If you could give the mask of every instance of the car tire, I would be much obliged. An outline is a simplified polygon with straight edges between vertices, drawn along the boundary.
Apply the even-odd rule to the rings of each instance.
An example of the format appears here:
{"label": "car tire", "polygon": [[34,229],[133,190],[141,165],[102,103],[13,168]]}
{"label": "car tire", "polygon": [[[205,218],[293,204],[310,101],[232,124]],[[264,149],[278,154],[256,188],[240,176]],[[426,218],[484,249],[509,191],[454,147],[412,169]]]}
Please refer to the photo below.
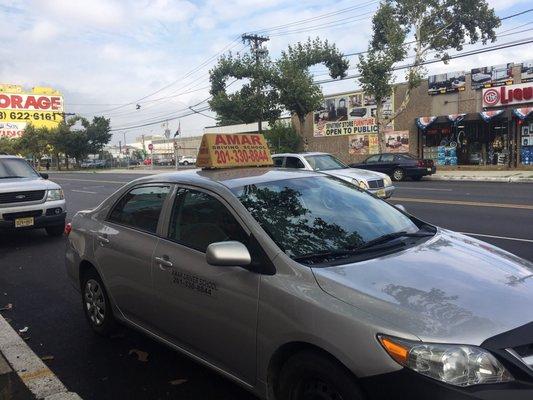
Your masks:
{"label": "car tire", "polygon": [[189,164],[189,162],[188,161],[184,161],[183,164],[184,166],[188,166]]}
{"label": "car tire", "polygon": [[397,168],[393,171],[392,178],[396,181],[400,181],[404,180],[405,176],[405,172],[401,168]]}
{"label": "car tire", "polygon": [[289,358],[289,360],[282,367],[279,378],[278,391],[278,400],[298,400],[313,399],[336,400],[360,400],[365,399],[357,383],[356,379],[348,370],[335,360],[331,358],[314,351],[302,351]]}
{"label": "car tire", "polygon": [[64,232],[65,227],[63,223],[62,225],[57,225],[44,227],[48,235],[52,237],[56,237],[61,236]]}
{"label": "car tire", "polygon": [[82,284],[81,289],[83,310],[86,318],[92,330],[96,333],[103,336],[109,336],[116,330],[117,324],[113,315],[111,304],[104,285],[96,270],[91,268],[84,273],[82,277]]}
{"label": "car tire", "polygon": [[413,175],[412,180],[417,181],[421,181],[423,177],[424,176],[419,175],[418,176],[414,176]]}

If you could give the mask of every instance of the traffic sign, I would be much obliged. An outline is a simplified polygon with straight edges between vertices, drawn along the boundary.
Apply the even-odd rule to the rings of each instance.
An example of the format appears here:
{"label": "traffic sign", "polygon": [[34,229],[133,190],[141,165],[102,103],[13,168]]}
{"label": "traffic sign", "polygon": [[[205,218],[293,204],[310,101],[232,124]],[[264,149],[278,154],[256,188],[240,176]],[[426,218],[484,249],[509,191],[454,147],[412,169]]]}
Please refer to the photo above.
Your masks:
{"label": "traffic sign", "polygon": [[154,146],[153,145],[151,142],[148,146],[148,148],[151,152],[152,151]]}

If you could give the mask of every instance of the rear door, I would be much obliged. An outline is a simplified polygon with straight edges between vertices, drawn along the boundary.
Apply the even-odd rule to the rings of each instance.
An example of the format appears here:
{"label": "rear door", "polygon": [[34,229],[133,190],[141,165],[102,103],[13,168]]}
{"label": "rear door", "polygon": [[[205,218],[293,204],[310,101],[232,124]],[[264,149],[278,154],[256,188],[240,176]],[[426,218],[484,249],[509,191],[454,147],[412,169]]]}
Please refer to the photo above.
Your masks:
{"label": "rear door", "polygon": [[285,159],[285,168],[292,168],[301,169],[305,169],[305,164],[297,157],[287,156]]}
{"label": "rear door", "polygon": [[395,168],[394,157],[395,159],[394,154],[382,154],[378,163],[377,164],[376,171],[388,174],[392,174],[392,173]]}
{"label": "rear door", "polygon": [[157,327],[159,334],[181,347],[216,365],[249,383],[254,382],[256,370],[256,337],[258,294],[260,275],[239,267],[227,267],[211,266],[206,262],[205,253],[208,245],[215,242],[235,240],[248,244],[249,233],[232,209],[216,194],[199,189],[183,187],[178,190],[170,215],[167,238],[158,243],[154,256],[154,287],[157,294]]}
{"label": "rear door", "polygon": [[154,297],[152,282],[152,257],[158,238],[157,234],[163,209],[171,188],[170,184],[151,184],[137,186],[129,191],[115,204],[107,218],[101,225],[96,235],[94,255],[108,292],[125,317],[131,321],[146,327],[151,326],[153,313]]}
{"label": "rear door", "polygon": [[361,164],[358,167],[365,169],[376,171],[379,171],[379,161],[380,155],[378,154],[379,155],[374,155],[368,158]]}

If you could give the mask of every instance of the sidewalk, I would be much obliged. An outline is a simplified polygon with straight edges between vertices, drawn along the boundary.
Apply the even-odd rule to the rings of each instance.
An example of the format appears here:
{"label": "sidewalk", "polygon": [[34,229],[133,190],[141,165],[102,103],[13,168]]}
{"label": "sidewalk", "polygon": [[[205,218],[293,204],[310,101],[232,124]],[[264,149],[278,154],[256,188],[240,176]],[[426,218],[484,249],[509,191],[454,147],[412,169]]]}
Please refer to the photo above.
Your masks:
{"label": "sidewalk", "polygon": [[19,400],[82,400],[76,393],[69,392],[62,383],[44,363],[29,347],[13,328],[9,324],[0,314],[0,399]]}
{"label": "sidewalk", "polygon": [[424,177],[424,180],[455,181],[470,181],[493,182],[514,182],[519,183],[528,182],[533,183],[533,170],[489,170],[485,171],[481,170],[447,170],[439,171],[437,166],[437,172],[433,175]]}

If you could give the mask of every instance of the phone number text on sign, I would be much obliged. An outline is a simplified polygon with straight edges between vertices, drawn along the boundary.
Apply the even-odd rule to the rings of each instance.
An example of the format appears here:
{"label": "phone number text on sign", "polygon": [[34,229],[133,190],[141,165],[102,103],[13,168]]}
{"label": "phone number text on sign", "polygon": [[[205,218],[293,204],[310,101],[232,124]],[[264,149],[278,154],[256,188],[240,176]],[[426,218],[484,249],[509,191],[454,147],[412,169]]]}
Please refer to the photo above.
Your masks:
{"label": "phone number text on sign", "polygon": [[39,112],[17,111],[0,111],[0,120],[17,122],[15,121],[25,121],[25,122],[34,120],[37,121],[54,121],[59,122],[63,120],[62,113],[58,112]]}
{"label": "phone number text on sign", "polygon": [[250,162],[266,162],[269,158],[266,150],[215,150],[214,152],[216,156],[217,160],[217,164],[246,164]]}

